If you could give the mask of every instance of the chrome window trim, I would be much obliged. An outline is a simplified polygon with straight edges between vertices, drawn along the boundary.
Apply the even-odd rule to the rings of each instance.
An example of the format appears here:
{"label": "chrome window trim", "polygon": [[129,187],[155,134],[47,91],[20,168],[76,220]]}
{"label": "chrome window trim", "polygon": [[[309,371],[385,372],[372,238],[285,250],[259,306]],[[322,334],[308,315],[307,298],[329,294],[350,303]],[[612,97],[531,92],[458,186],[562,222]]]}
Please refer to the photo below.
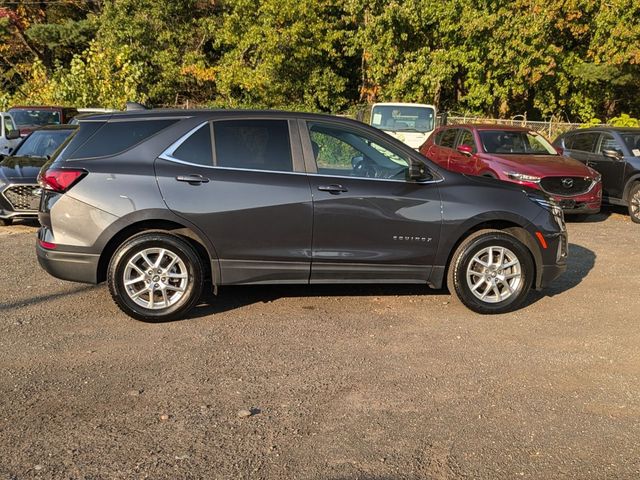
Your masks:
{"label": "chrome window trim", "polygon": [[409,184],[431,184],[443,182],[445,178],[435,178],[431,180],[419,181],[414,181],[391,179],[375,178],[354,176],[350,176],[332,175],[317,173],[310,173],[307,175],[317,177],[334,178],[338,178],[356,180],[365,180],[376,181],[391,182]]}
{"label": "chrome window trim", "polygon": [[[180,137],[159,155],[159,157],[164,159],[190,165],[194,165],[206,167],[210,167],[209,165],[196,164],[191,162],[187,162],[179,159],[173,156],[176,150],[192,135],[205,125],[210,122],[206,121],[199,124],[184,134]],[[211,138],[212,143],[214,138]],[[213,163],[213,157],[212,160]]]}

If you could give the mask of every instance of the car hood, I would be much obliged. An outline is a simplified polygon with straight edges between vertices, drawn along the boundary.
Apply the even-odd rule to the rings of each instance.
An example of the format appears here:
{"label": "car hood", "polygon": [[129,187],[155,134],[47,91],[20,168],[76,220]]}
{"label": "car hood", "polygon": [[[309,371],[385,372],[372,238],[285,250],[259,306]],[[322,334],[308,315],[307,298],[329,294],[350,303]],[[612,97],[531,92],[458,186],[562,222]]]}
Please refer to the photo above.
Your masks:
{"label": "car hood", "polygon": [[25,180],[32,179],[35,181],[41,168],[47,160],[46,158],[36,157],[22,157],[17,156],[13,157],[6,157],[0,164],[0,178],[4,178],[8,180]]}
{"label": "car hood", "polygon": [[551,176],[569,176],[590,177],[594,176],[593,171],[579,161],[571,158],[558,155],[530,155],[508,154],[483,154],[488,159],[497,160],[506,169],[510,168],[516,172],[540,177]]}

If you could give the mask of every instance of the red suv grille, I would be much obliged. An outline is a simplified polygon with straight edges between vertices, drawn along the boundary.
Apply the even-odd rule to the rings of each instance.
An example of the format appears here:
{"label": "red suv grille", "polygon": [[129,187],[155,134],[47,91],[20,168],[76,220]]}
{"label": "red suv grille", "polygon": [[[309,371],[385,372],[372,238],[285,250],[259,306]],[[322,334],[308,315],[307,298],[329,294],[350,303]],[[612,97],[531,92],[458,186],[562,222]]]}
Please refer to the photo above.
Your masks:
{"label": "red suv grille", "polygon": [[545,177],[540,182],[542,189],[548,193],[555,195],[566,196],[576,196],[587,192],[590,188],[593,182],[593,179],[582,177]]}

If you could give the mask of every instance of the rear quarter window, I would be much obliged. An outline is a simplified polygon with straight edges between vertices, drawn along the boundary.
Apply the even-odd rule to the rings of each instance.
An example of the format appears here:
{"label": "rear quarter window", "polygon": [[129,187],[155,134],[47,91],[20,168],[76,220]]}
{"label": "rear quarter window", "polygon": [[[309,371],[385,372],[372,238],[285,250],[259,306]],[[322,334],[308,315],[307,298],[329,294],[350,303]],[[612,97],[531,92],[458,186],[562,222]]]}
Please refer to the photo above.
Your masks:
{"label": "rear quarter window", "polygon": [[[98,124],[103,126],[97,130],[90,138],[77,148],[75,152],[68,154],[74,158],[86,158],[112,156],[122,152],[136,145],[178,121],[177,119],[161,119],[159,120],[145,120],[123,121],[100,123]],[[86,128],[81,122],[82,128]],[[86,122],[89,125],[93,122]]]}

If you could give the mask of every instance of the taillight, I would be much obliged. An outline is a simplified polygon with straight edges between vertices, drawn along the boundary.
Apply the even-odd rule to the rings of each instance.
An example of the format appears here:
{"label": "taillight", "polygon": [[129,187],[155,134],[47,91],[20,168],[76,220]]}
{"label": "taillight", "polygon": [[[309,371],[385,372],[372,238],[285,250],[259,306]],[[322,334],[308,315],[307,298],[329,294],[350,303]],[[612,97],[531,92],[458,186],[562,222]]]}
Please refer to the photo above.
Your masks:
{"label": "taillight", "polygon": [[66,169],[52,168],[40,172],[38,179],[38,183],[45,189],[54,191],[59,193],[63,193],[67,191],[82,178],[88,173],[84,170],[80,169]]}

